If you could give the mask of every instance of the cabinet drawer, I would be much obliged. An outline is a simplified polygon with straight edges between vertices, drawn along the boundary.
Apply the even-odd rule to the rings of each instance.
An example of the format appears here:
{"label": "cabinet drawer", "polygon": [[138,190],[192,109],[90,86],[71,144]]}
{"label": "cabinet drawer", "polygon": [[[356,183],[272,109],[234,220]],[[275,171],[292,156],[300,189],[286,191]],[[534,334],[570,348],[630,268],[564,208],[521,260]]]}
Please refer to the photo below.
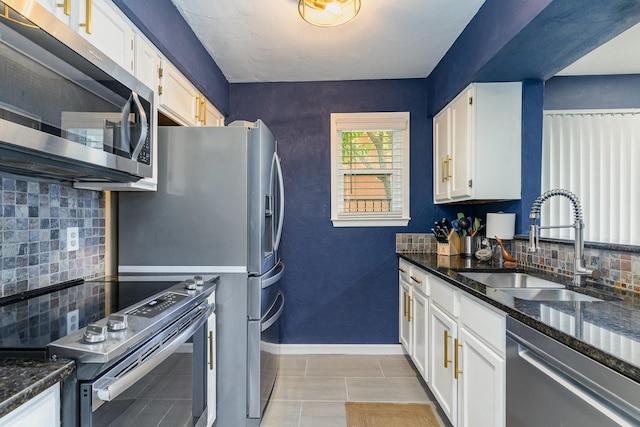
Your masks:
{"label": "cabinet drawer", "polygon": [[429,278],[428,274],[424,271],[412,265],[410,272],[410,283],[413,285],[414,289],[418,290],[425,295],[429,296],[430,289],[429,282]]}
{"label": "cabinet drawer", "polygon": [[455,290],[444,282],[432,278],[431,283],[431,301],[433,302],[453,317],[458,317],[459,311],[459,300],[460,296],[458,291]]}
{"label": "cabinet drawer", "polygon": [[401,280],[407,283],[410,283],[411,266],[408,262],[401,260],[399,262],[399,270],[400,280]]}
{"label": "cabinet drawer", "polygon": [[497,351],[500,355],[504,356],[506,344],[506,324],[505,315],[499,313],[472,298],[462,295],[460,303],[460,323],[464,328],[473,332],[478,338]]}

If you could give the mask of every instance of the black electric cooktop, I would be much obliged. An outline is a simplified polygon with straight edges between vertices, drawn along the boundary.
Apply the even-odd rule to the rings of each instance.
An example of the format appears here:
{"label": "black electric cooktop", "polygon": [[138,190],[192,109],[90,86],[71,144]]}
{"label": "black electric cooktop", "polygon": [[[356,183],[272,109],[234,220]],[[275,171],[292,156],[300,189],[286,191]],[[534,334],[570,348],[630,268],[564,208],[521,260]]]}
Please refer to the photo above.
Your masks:
{"label": "black electric cooktop", "polygon": [[24,292],[18,295],[0,298],[0,356],[21,356],[32,351],[46,354],[46,345],[55,340],[84,327],[89,323],[105,318],[110,314],[135,304],[178,283],[177,281],[162,281],[144,282],[111,280],[89,281],[76,280],[31,291]]}

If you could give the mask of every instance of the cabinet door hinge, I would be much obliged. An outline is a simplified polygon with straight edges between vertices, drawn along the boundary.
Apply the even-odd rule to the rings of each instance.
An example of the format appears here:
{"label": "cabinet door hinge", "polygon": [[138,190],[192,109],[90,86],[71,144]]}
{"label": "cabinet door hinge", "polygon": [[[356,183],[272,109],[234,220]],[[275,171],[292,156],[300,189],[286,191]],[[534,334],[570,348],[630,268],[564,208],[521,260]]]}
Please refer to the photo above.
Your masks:
{"label": "cabinet door hinge", "polygon": [[164,68],[160,67],[158,69],[158,74],[159,78],[162,78],[163,76],[163,69]]}
{"label": "cabinet door hinge", "polygon": [[472,180],[469,180],[468,183],[468,187],[471,188],[472,188]]}
{"label": "cabinet door hinge", "polygon": [[162,95],[163,91],[163,88],[160,84],[158,87],[158,95]]}
{"label": "cabinet door hinge", "polygon": [[468,100],[469,105],[473,105],[473,97],[469,97],[469,102]]}

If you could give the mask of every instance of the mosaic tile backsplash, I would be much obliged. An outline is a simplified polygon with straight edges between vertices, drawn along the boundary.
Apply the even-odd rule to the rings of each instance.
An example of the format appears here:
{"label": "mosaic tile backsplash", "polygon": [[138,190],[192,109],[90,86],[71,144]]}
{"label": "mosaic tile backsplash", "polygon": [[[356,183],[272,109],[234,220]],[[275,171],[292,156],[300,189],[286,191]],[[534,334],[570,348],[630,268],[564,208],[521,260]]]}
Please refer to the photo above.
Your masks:
{"label": "mosaic tile backsplash", "polygon": [[[587,268],[601,270],[601,281],[607,285],[621,289],[640,293],[640,253],[590,248],[585,248],[585,263]],[[535,255],[527,252],[528,241],[520,240],[515,240],[508,243],[519,264],[568,276],[572,275],[573,268],[574,248],[573,242],[565,244],[540,241],[540,250]],[[397,233],[396,238],[396,252],[429,253],[437,253],[437,243],[431,233]]]}
{"label": "mosaic tile backsplash", "polygon": [[[47,286],[74,279],[104,277],[105,267],[105,200],[102,192],[75,189],[70,186],[54,183],[30,181],[0,174],[0,270],[1,276],[0,297]],[[79,227],[80,247],[77,251],[67,252],[67,240],[66,231],[67,227]]]}

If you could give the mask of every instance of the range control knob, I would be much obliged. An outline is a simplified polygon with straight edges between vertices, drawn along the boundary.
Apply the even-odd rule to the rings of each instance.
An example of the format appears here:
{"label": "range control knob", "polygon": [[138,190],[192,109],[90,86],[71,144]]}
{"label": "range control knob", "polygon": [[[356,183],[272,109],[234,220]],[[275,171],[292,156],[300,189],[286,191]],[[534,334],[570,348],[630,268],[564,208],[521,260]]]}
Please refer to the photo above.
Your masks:
{"label": "range control knob", "polygon": [[92,323],[87,326],[85,331],[83,335],[84,341],[88,343],[99,343],[105,341],[107,337],[107,326],[94,323]]}
{"label": "range control knob", "polygon": [[204,282],[203,277],[199,275],[195,275],[193,279],[195,282],[197,286],[203,286]]}
{"label": "range control knob", "polygon": [[196,283],[194,279],[188,279],[184,281],[184,288],[188,290],[196,290]]}
{"label": "range control knob", "polygon": [[128,325],[127,320],[127,314],[111,314],[107,322],[107,327],[109,331],[120,331],[126,329]]}

